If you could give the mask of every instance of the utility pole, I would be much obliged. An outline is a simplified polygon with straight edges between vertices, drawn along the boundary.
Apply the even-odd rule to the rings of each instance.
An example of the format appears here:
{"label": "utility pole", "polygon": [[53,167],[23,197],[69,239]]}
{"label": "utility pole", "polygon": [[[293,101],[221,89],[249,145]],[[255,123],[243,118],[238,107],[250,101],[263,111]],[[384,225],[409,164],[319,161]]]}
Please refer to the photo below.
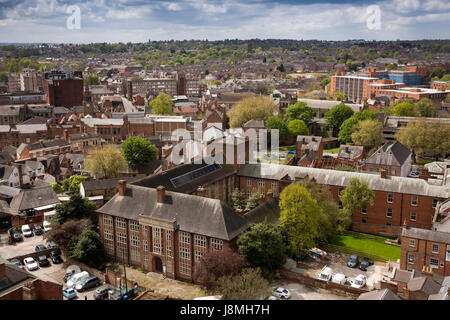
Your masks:
{"label": "utility pole", "polygon": [[126,293],[128,292],[127,283],[126,272],[125,259],[124,248],[120,248],[123,250],[121,250],[122,254],[122,258],[124,273],[125,283]]}

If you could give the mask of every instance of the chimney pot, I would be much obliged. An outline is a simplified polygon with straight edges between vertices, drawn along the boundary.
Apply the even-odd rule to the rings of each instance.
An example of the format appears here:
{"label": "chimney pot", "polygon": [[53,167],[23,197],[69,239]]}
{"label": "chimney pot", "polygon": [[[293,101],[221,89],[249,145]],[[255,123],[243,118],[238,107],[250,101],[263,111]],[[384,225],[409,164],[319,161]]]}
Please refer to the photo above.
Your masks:
{"label": "chimney pot", "polygon": [[164,202],[165,192],[165,187],[161,185],[157,187],[157,201],[158,203],[162,203]]}
{"label": "chimney pot", "polygon": [[124,180],[119,180],[118,185],[119,195],[121,196],[125,196],[126,186],[126,181]]}

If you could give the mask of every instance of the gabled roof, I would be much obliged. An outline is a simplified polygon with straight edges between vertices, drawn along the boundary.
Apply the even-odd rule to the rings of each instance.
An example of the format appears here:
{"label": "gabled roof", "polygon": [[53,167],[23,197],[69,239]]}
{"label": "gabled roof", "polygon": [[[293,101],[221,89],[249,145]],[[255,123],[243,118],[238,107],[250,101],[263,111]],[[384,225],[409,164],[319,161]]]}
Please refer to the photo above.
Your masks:
{"label": "gabled roof", "polygon": [[397,166],[402,166],[406,161],[410,160],[411,154],[412,154],[411,150],[407,148],[399,142],[395,141],[396,142],[387,142],[381,147],[365,161],[365,163],[372,164],[380,165]]}
{"label": "gabled roof", "polygon": [[376,290],[361,294],[358,298],[357,300],[400,300],[402,299],[390,290],[391,289],[385,288],[387,289]]}
{"label": "gabled roof", "polygon": [[141,215],[170,222],[176,222],[179,228],[179,230],[224,240],[232,240],[248,228],[248,224],[246,220],[235,212],[227,205],[220,200],[168,191],[165,192],[164,203],[157,203],[157,190],[154,188],[150,188],[134,185],[128,185],[124,196],[121,196],[117,193],[113,198],[97,211],[101,213],[134,220],[138,220]]}
{"label": "gabled roof", "polygon": [[81,184],[86,193],[87,192],[88,192],[96,190],[104,190],[113,189],[117,187],[118,185],[118,181],[120,180],[124,180],[129,183],[142,179],[141,177],[133,177],[129,178],[123,178],[101,179],[95,179],[82,181]]}
{"label": "gabled roof", "polygon": [[248,121],[241,126],[244,128],[260,128],[264,129],[265,127],[264,121],[262,120],[255,120],[253,119]]}
{"label": "gabled roof", "polygon": [[279,197],[272,197],[270,200],[266,201],[262,204],[244,214],[244,218],[252,225],[258,223],[266,221],[273,224],[278,225],[279,223],[280,212],[279,203]]}
{"label": "gabled roof", "polygon": [[9,179],[9,178],[13,172],[15,167],[6,165],[0,165],[0,179]]}
{"label": "gabled roof", "polygon": [[441,286],[435,281],[425,276],[421,276],[423,277],[418,277],[411,280],[407,283],[407,289],[410,291],[421,291],[426,294],[429,295],[436,294],[440,292]]}
{"label": "gabled roof", "polygon": [[44,206],[49,205],[61,203],[58,198],[52,187],[48,186],[43,187],[36,187],[28,189],[21,189],[19,194],[15,196],[11,201],[10,206],[12,210],[18,212],[29,209],[33,209]]}

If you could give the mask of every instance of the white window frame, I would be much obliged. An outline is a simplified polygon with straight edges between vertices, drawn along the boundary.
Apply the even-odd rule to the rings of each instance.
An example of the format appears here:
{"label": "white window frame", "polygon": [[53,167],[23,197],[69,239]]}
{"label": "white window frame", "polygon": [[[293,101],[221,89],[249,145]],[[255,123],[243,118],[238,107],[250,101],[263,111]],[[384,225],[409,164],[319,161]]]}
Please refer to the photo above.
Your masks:
{"label": "white window frame", "polygon": [[414,239],[410,239],[409,242],[409,247],[414,248],[415,248],[415,240]]}
{"label": "white window frame", "polygon": [[417,195],[412,195],[411,200],[411,206],[418,206],[418,202],[419,200]]}
{"label": "white window frame", "polygon": [[[439,253],[439,244],[434,244],[433,242],[432,247],[432,253],[437,254],[435,253]],[[436,246],[436,251],[435,249]]]}
{"label": "white window frame", "polygon": [[[392,193],[388,193],[387,198],[387,203],[393,203],[394,198],[394,194]],[[388,199],[392,198],[391,199],[391,200]]]}
{"label": "white window frame", "polygon": [[[430,259],[430,268],[439,268],[439,259],[431,258]],[[436,264],[433,263],[433,261],[436,261]]]}
{"label": "white window frame", "polygon": [[[387,208],[386,211],[386,217],[388,218],[392,218],[393,214],[393,212],[392,208]],[[390,211],[390,215],[388,215],[389,209]]]}
{"label": "white window frame", "polygon": [[[410,220],[413,221],[417,221],[417,212],[415,211],[411,211],[410,214]],[[413,212],[414,214],[414,220],[413,217]]]}

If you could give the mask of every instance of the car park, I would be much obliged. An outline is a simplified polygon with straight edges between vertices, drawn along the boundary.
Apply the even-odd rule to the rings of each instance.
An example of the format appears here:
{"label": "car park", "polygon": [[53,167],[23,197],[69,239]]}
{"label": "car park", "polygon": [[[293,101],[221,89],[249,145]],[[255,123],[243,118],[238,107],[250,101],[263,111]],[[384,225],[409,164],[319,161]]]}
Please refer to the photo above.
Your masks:
{"label": "car park", "polygon": [[38,252],[47,250],[46,246],[42,244],[40,244],[35,247],[35,252]]}
{"label": "car park", "polygon": [[19,261],[21,260],[15,259],[11,259],[13,260],[9,261],[18,267],[22,269],[24,269],[24,265]]}
{"label": "car park", "polygon": [[366,284],[366,277],[364,275],[360,274],[352,281],[351,286],[351,287],[358,288],[363,288]]}
{"label": "car park", "polygon": [[22,234],[18,232],[14,232],[12,235],[12,240],[15,242],[19,242],[23,240]]}
{"label": "car park", "polygon": [[63,262],[63,261],[60,255],[55,251],[51,251],[50,256],[49,254],[50,258],[54,264],[58,264]]}
{"label": "car park", "polygon": [[357,267],[359,263],[359,259],[358,255],[354,254],[353,255],[352,254],[347,262],[347,266],[351,268],[355,268]]}
{"label": "car park", "polygon": [[25,267],[30,271],[33,271],[39,269],[39,267],[35,260],[32,257],[28,257],[23,260],[24,262]]}
{"label": "car park", "polygon": [[333,276],[331,281],[338,284],[345,285],[347,281],[347,277],[343,274],[342,273],[338,273],[334,275]]}
{"label": "car park", "polygon": [[49,266],[50,264],[46,255],[42,255],[38,256],[37,260],[38,262],[40,267]]}
{"label": "car park", "polygon": [[76,272],[75,271],[75,270],[71,270],[73,271],[68,272],[65,274],[63,280],[65,284]]}
{"label": "car park", "polygon": [[37,235],[41,235],[43,234],[43,230],[42,227],[37,225],[37,226],[34,227],[34,234]]}
{"label": "car park", "polygon": [[76,298],[77,296],[77,295],[76,291],[72,288],[64,288],[63,291],[63,296],[70,300],[71,299]]}
{"label": "car park", "polygon": [[58,247],[57,246],[54,242],[50,242],[47,244],[47,248],[49,249],[53,249]]}
{"label": "car park", "polygon": [[273,296],[284,299],[289,299],[291,296],[291,294],[289,290],[281,287],[277,288],[276,288],[273,293]]}
{"label": "car park", "polygon": [[367,268],[372,265],[373,265],[373,260],[372,262],[369,258],[365,257],[361,260],[360,264],[359,269],[363,271],[367,271]]}
{"label": "car park", "polygon": [[78,292],[81,292],[92,288],[100,285],[100,282],[97,276],[89,276],[76,285],[76,287],[75,287]]}
{"label": "car park", "polygon": [[33,235],[33,234],[29,226],[27,225],[23,225],[22,224],[21,229],[23,236],[28,237],[34,236]]}
{"label": "car park", "polygon": [[324,267],[319,274],[318,277],[319,280],[328,281],[331,279],[332,273],[332,269],[328,267]]}
{"label": "car park", "polygon": [[108,287],[107,288],[99,289],[96,290],[93,296],[95,300],[104,300],[108,298],[109,292],[112,289]]}
{"label": "car park", "polygon": [[66,283],[67,287],[71,288],[75,288],[77,284],[81,283],[83,280],[89,277],[89,273],[85,271],[82,272],[78,273],[77,273],[70,278]]}
{"label": "car park", "polygon": [[51,223],[48,221],[44,221],[43,224],[44,232],[47,232],[51,230]]}

